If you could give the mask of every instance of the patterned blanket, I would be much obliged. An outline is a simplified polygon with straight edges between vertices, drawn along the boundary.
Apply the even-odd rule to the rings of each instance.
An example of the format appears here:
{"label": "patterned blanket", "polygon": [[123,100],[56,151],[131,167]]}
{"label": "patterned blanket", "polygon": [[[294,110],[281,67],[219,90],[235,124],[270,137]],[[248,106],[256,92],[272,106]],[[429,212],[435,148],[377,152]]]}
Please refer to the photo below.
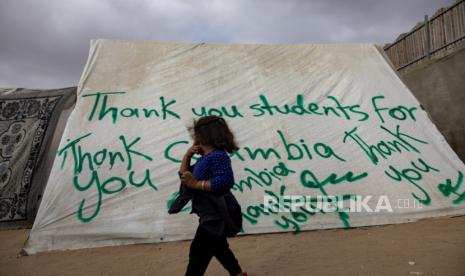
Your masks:
{"label": "patterned blanket", "polygon": [[76,87],[62,89],[50,90],[8,89],[0,89],[0,229],[6,229],[31,227],[38,209],[41,197],[52,165],[56,150],[68,116],[74,105],[75,101]]}

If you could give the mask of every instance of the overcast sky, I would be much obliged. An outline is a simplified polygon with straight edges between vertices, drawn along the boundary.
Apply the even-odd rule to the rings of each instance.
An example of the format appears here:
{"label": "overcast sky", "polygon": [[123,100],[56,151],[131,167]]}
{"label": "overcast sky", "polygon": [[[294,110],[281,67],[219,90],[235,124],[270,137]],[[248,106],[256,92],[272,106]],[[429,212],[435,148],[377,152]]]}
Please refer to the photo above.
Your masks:
{"label": "overcast sky", "polygon": [[451,5],[455,0],[251,0],[78,0],[0,0],[0,87],[58,88],[76,85],[86,61],[90,40],[98,38],[192,42],[255,43],[289,44],[294,43],[322,43],[373,42],[383,45],[394,40],[400,33],[408,31],[427,14],[431,16],[439,7]]}

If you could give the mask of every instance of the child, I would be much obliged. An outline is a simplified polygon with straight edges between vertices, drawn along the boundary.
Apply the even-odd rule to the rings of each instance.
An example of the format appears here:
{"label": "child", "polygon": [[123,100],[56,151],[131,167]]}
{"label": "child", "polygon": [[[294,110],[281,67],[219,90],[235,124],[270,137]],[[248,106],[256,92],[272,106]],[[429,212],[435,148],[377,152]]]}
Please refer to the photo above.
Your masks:
{"label": "child", "polygon": [[[185,154],[180,168],[179,175],[181,180],[180,193],[169,210],[170,214],[179,212],[191,199],[192,203],[192,213],[196,213],[199,217],[199,225],[190,247],[189,260],[186,275],[203,275],[212,257],[215,256],[231,275],[247,275],[241,268],[227,242],[227,237],[235,236],[242,227],[242,215],[240,206],[234,196],[230,191],[234,183],[234,177],[230,159],[228,154],[238,150],[233,135],[224,119],[216,116],[205,116],[194,122],[194,124],[190,129],[194,143]],[[190,165],[191,157],[195,154],[202,155],[193,166]]]}

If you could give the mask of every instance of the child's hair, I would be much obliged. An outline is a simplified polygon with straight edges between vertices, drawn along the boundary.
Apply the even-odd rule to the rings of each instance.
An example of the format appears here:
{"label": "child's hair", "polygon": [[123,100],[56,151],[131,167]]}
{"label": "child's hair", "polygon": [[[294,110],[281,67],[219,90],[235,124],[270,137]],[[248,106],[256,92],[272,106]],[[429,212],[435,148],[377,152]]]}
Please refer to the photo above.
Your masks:
{"label": "child's hair", "polygon": [[234,140],[234,136],[228,126],[226,122],[222,117],[216,116],[205,116],[194,121],[192,126],[188,127],[188,129],[194,139],[201,144],[211,146],[217,149],[226,151],[229,153],[233,153],[239,149]]}

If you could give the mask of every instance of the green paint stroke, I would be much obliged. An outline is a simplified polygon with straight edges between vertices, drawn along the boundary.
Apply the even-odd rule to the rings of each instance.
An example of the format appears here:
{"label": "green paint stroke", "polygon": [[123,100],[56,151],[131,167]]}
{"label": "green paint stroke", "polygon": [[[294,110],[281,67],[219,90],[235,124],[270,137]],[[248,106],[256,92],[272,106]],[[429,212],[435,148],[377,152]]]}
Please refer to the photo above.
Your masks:
{"label": "green paint stroke", "polygon": [[[348,182],[350,183],[355,182],[367,177],[369,173],[364,172],[357,175],[350,171],[339,177],[336,173],[332,173],[327,177],[324,180],[320,181],[312,171],[308,170],[304,170],[301,174],[300,179],[303,186],[308,188],[317,189],[321,191],[324,196],[329,196],[324,186],[328,184],[336,185],[344,182]],[[337,212],[339,218],[343,224],[344,228],[350,228],[349,214],[337,206],[336,212]],[[352,195],[347,194],[342,196],[343,200],[347,200],[351,198]]]}
{"label": "green paint stroke", "polygon": [[261,187],[266,186],[270,186],[276,181],[282,181],[282,179],[290,174],[296,173],[296,171],[290,168],[283,162],[280,162],[270,170],[266,168],[262,170],[257,171],[250,168],[244,168],[244,171],[248,174],[245,179],[240,180],[234,184],[232,189],[236,191],[244,192],[244,187],[247,187],[250,191],[254,185]]}
{"label": "green paint stroke", "polygon": [[407,107],[399,105],[399,106],[392,108],[385,107],[381,107],[376,103],[380,99],[385,99],[385,97],[381,95],[377,96],[373,96],[371,100],[373,109],[377,115],[379,120],[383,123],[385,122],[385,118],[386,114],[385,113],[383,117],[383,112],[387,112],[390,118],[394,119],[398,121],[403,121],[409,119],[413,121],[416,121],[416,117],[415,117],[414,113],[417,109],[417,107]]}
{"label": "green paint stroke", "polygon": [[368,176],[368,172],[364,172],[356,176],[352,171],[350,171],[339,177],[338,177],[336,173],[332,173],[327,177],[321,181],[316,177],[314,173],[309,170],[304,170],[300,176],[301,183],[304,187],[309,188],[313,188],[318,189],[326,196],[328,195],[324,187],[325,185],[330,184],[339,184],[343,182],[355,182],[364,178]]}
{"label": "green paint stroke", "polygon": [[[150,186],[153,190],[158,191],[157,187],[152,181],[149,168],[145,170],[142,179],[136,179],[136,172],[133,168],[133,159],[137,157],[147,161],[153,161],[153,158],[134,148],[142,138],[138,137],[129,142],[124,135],[118,137],[121,146],[123,151],[111,151],[106,148],[101,149],[94,152],[87,152],[83,150],[82,142],[93,134],[89,133],[72,140],[68,139],[68,143],[58,151],[58,155],[63,157],[61,167],[65,166],[69,153],[72,157],[73,169],[74,174],[73,181],[73,185],[76,190],[80,192],[85,192],[94,187],[97,197],[97,203],[86,204],[86,198],[81,199],[77,212],[77,216],[80,221],[84,223],[88,223],[95,219],[99,213],[102,205],[103,195],[109,195],[118,193],[124,190],[127,185],[131,185],[135,187],[142,187],[146,185]],[[105,179],[100,176],[99,170],[103,164],[108,163],[110,171],[117,161],[126,166],[126,176],[111,176]],[[80,179],[82,173],[89,172],[84,175],[89,179],[87,183],[81,183],[82,179]],[[91,213],[86,215],[83,212],[87,209],[92,209]]]}
{"label": "green paint stroke", "polygon": [[137,143],[141,140],[141,137],[137,137],[129,143],[123,135],[119,136],[120,145],[121,144],[124,151],[109,151],[106,147],[93,153],[91,152],[84,152],[82,148],[81,143],[84,139],[89,137],[93,133],[89,133],[72,140],[68,140],[68,143],[62,148],[58,150],[58,156],[63,156],[61,167],[65,165],[69,151],[71,152],[73,163],[73,169],[75,174],[81,173],[85,167],[91,171],[99,167],[106,161],[108,161],[111,170],[118,160],[122,163],[127,162],[126,170],[128,171],[132,170],[133,158],[138,157],[149,161],[153,161],[153,158],[137,150],[133,149]]}
{"label": "green paint stroke", "polygon": [[284,115],[293,114],[299,116],[306,116],[310,115],[319,116],[331,116],[343,118],[347,120],[357,119],[357,121],[364,121],[369,118],[369,114],[360,110],[360,105],[342,105],[334,96],[327,96],[327,99],[331,101],[335,105],[320,105],[319,103],[313,102],[305,103],[304,97],[301,93],[296,95],[295,103],[291,104],[286,104],[279,106],[270,102],[266,95],[259,95],[260,102],[249,105],[249,109],[255,113],[251,115],[255,117],[267,116]]}
{"label": "green paint stroke", "polygon": [[[88,223],[95,219],[99,213],[101,208],[103,196],[117,193],[121,191],[129,184],[136,187],[141,187],[146,184],[156,191],[158,190],[151,180],[150,174],[150,170],[146,168],[144,178],[138,183],[134,178],[134,171],[131,171],[127,180],[121,177],[117,176],[110,177],[102,182],[97,171],[95,170],[91,171],[91,177],[87,184],[82,185],[79,181],[79,176],[75,175],[73,179],[73,184],[76,189],[81,192],[85,192],[95,186],[97,194],[97,204],[90,203],[87,207],[86,202],[86,198],[82,199],[78,208],[77,216],[80,221],[84,223]],[[84,209],[94,208],[90,215],[84,215]]]}
{"label": "green paint stroke", "polygon": [[222,106],[218,108],[207,108],[203,106],[201,107],[199,111],[194,108],[191,109],[193,114],[196,116],[200,117],[207,116],[213,116],[226,117],[233,118],[238,117],[242,118],[244,117],[242,113],[241,113],[236,105],[232,105],[230,111],[228,111],[228,107]]}
{"label": "green paint stroke", "polygon": [[176,103],[175,98],[167,102],[163,96],[159,97],[160,105],[158,109],[152,108],[119,107],[111,106],[109,103],[109,98],[116,95],[127,94],[123,91],[118,91],[116,92],[100,92],[85,94],[81,97],[93,97],[94,101],[92,109],[88,117],[89,123],[95,119],[99,121],[104,119],[105,117],[110,116],[113,124],[117,123],[118,119],[135,118],[143,118],[145,119],[153,117],[151,116],[160,117],[164,120],[172,117],[176,119],[182,119],[175,111],[170,110],[170,106]]}
{"label": "green paint stroke", "polygon": [[463,182],[464,177],[462,172],[458,170],[458,177],[455,185],[452,185],[452,182],[450,178],[446,179],[446,183],[439,183],[438,188],[442,193],[445,197],[449,197],[452,193],[453,194],[457,196],[457,198],[453,200],[453,204],[459,204],[464,201],[465,201],[465,190],[461,193],[458,192],[459,188],[460,189]]}
{"label": "green paint stroke", "polygon": [[405,180],[412,185],[418,189],[423,195],[423,197],[418,196],[414,191],[410,194],[422,204],[427,205],[431,204],[431,198],[426,190],[418,183],[423,179],[423,175],[433,171],[438,172],[439,170],[429,165],[422,159],[418,158],[419,165],[412,161],[411,163],[412,167],[410,168],[400,169],[400,170],[389,164],[389,172],[385,169],[385,174],[390,178],[396,181],[401,182]]}
{"label": "green paint stroke", "polygon": [[381,129],[394,138],[394,139],[387,141],[382,140],[377,143],[373,145],[368,144],[357,132],[358,127],[354,127],[352,130],[343,132],[345,133],[343,140],[343,143],[346,143],[349,139],[356,143],[363,151],[369,159],[374,165],[378,165],[380,158],[386,159],[395,153],[402,154],[404,151],[421,153],[419,149],[413,143],[428,144],[428,142],[415,137],[412,135],[401,131],[398,124],[395,131],[390,130],[384,126],[380,126]]}
{"label": "green paint stroke", "polygon": [[[262,203],[255,205],[249,205],[242,214],[244,219],[253,225],[258,224],[260,217],[273,215],[277,218],[273,222],[277,227],[283,230],[292,230],[294,234],[301,232],[301,226],[317,213],[327,214],[322,208],[318,208],[314,203],[307,203],[311,209],[307,209],[308,206],[300,206],[295,210],[289,210],[286,214],[282,214],[279,211],[279,206],[273,206],[277,208],[265,208],[264,204]],[[336,211],[340,220],[345,228],[350,228],[349,215],[337,206]],[[285,194],[286,186],[281,184],[279,191],[279,195],[276,195],[272,190],[265,190],[265,193],[272,197],[274,197],[277,203]],[[354,195],[344,195],[337,197],[343,200],[350,200]],[[311,200],[314,202],[318,200],[316,197]]]}
{"label": "green paint stroke", "polygon": [[[290,141],[287,139],[282,131],[278,129],[276,132],[282,147],[270,147],[264,148],[260,147],[252,148],[245,145],[241,150],[229,155],[233,158],[237,158],[242,161],[247,159],[254,161],[261,159],[266,160],[272,159],[279,160],[285,159],[290,160],[301,160],[305,159],[312,160],[318,158],[328,159],[333,158],[341,162],[347,162],[344,158],[335,152],[335,151],[331,146],[321,142],[315,142],[312,146],[306,143],[304,139],[299,139],[298,143]],[[167,146],[164,151],[164,158],[174,163],[181,163],[182,156],[175,156],[174,152],[183,153],[188,149],[189,142],[185,140],[178,141],[174,141]],[[285,148],[280,152],[279,148]],[[177,149],[181,146],[181,150]]]}

